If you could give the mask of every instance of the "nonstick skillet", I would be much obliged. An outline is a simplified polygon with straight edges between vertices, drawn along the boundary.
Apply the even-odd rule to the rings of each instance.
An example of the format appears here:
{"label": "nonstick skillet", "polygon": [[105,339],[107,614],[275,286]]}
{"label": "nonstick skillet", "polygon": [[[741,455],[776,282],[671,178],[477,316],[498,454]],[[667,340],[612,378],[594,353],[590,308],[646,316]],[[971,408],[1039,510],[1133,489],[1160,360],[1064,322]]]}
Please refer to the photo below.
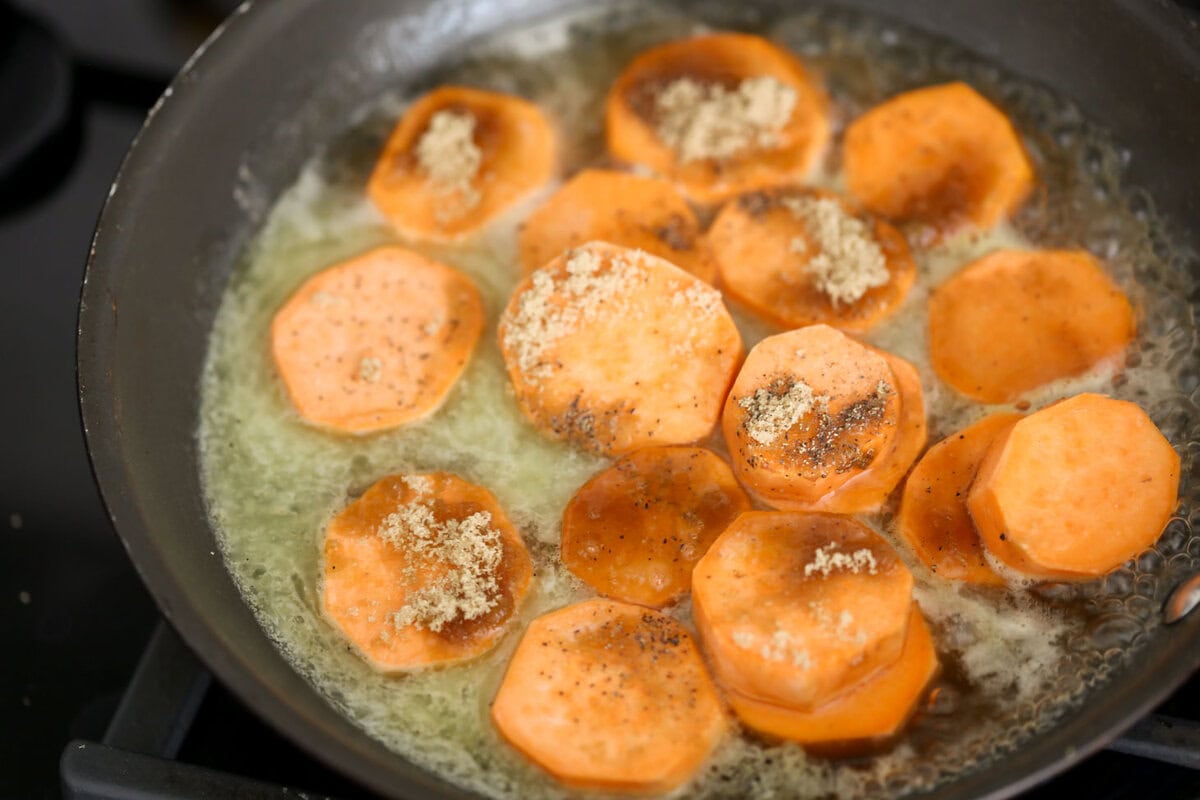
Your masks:
{"label": "nonstick skillet", "polygon": [[[94,470],[116,529],[164,614],[218,677],[266,720],[317,757],[387,796],[458,797],[464,793],[385,749],[342,716],[296,673],[263,632],[226,571],[205,510],[195,442],[200,379],[210,327],[230,273],[278,194],[294,180],[300,165],[368,99],[420,75],[473,37],[581,3],[546,0],[293,0],[244,4],[177,76],[137,137],[100,219],[82,291],[78,349],[80,402]],[[1125,181],[1145,191],[1182,244],[1200,253],[1200,37],[1173,5],[1143,0],[975,0],[971,2],[856,0],[844,4],[887,15],[948,38],[1076,103],[1085,116],[1106,127],[1130,155]],[[1017,752],[932,793],[936,798],[1007,797],[1086,757],[1151,709],[1200,665],[1200,613],[1159,628],[1124,671],[1056,725]],[[723,19],[721,4],[700,2],[689,9],[701,17]],[[798,4],[756,2],[763,15],[795,10]],[[1184,268],[1200,272],[1195,256]]]}

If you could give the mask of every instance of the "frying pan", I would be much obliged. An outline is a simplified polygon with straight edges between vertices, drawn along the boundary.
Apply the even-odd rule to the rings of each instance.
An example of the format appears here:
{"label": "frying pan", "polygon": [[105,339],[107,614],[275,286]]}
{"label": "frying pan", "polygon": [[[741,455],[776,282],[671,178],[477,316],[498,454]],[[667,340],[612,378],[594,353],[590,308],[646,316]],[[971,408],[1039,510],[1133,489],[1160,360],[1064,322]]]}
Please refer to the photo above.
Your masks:
{"label": "frying pan", "polygon": [[[149,116],[122,168],[98,225],[82,291],[78,346],[79,394],[94,471],[116,530],[164,614],[217,676],[257,713],[314,755],[386,796],[461,797],[463,793],[384,748],[335,711],[286,661],[267,638],[226,571],[202,499],[196,442],[200,378],[210,326],[231,271],[277,195],[295,179],[299,167],[364,101],[413,78],[475,36],[582,3],[569,0],[293,0],[244,4],[187,64]],[[1172,6],[1141,0],[980,0],[973,2],[850,0],[842,4],[880,13],[957,41],[1010,71],[1048,86],[1107,128],[1130,153],[1126,181],[1145,190],[1184,246],[1200,253],[1200,49],[1194,30]],[[932,793],[937,798],[1008,797],[1083,758],[1151,709],[1200,665],[1200,614],[1158,628],[1133,661],[1097,694],[1017,752]],[[728,9],[703,0],[689,9],[719,23]],[[756,4],[766,16],[796,7],[765,0]]]}

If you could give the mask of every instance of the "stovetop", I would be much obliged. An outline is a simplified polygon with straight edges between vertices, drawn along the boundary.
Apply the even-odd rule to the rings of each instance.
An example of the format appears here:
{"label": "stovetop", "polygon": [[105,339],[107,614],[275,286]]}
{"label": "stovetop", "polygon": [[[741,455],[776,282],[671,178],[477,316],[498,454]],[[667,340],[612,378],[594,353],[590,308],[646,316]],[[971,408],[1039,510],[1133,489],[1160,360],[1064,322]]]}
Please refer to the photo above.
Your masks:
{"label": "stovetop", "polygon": [[[78,291],[93,226],[123,154],[155,98],[191,51],[234,4],[213,0],[0,0],[0,148],[22,163],[14,173],[0,151],[0,411],[3,428],[0,482],[0,627],[6,646],[0,662],[0,799],[61,797],[63,776],[73,797],[171,797],[369,796],[364,790],[317,762],[260,722],[207,674],[159,617],[122,549],[102,508],[87,461],[75,397],[74,340]],[[1200,798],[1200,771],[1105,750],[1025,797]],[[1122,747],[1153,751],[1200,766],[1200,742],[1193,727],[1175,729],[1161,718],[1147,723]],[[1200,720],[1200,680],[1194,679],[1158,710],[1168,717]],[[14,96],[36,78],[40,101],[16,115]],[[17,124],[38,132],[37,141],[14,143]],[[17,64],[16,82],[4,76],[18,50],[28,61]],[[1166,746],[1185,738],[1190,749]]]}

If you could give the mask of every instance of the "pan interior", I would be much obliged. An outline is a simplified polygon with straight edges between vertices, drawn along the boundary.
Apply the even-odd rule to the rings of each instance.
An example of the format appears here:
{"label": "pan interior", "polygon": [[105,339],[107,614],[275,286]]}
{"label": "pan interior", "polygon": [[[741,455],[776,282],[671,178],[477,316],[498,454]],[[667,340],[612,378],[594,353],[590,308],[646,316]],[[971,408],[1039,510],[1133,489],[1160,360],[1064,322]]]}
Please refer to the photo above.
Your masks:
{"label": "pan interior", "polygon": [[[348,443],[304,428],[291,417],[268,360],[265,332],[273,310],[311,272],[390,237],[360,196],[365,175],[387,129],[412,93],[444,81],[465,83],[532,96],[554,112],[571,143],[567,169],[597,163],[602,148],[600,103],[605,88],[632,52],[695,30],[704,22],[664,6],[630,5],[556,20],[475,42],[468,58],[431,70],[420,84],[371,101],[317,151],[275,206],[233,275],[219,307],[206,369],[198,437],[208,505],[229,570],[282,653],[341,711],[393,749],[463,785],[488,794],[556,793],[501,745],[485,721],[485,709],[513,637],[491,657],[466,668],[398,680],[384,680],[365,669],[320,619],[316,601],[317,537],[324,519],[376,478],[393,471],[449,468],[493,486],[537,545],[544,579],[525,616],[580,596],[580,587],[555,567],[556,517],[570,492],[597,468],[597,462],[542,442],[525,430],[504,399],[503,377],[490,336],[444,412],[444,423]],[[1043,193],[997,236],[968,242],[922,263],[922,284],[934,283],[948,268],[1003,242],[1086,247],[1103,258],[1143,311],[1138,345],[1120,374],[1098,374],[1033,398],[1038,405],[1075,390],[1097,389],[1140,402],[1185,455],[1185,514],[1173,522],[1155,550],[1095,585],[1041,587],[1013,601],[946,587],[919,569],[918,600],[935,621],[948,667],[942,705],[925,714],[891,755],[843,766],[805,758],[800,749],[740,741],[723,749],[697,788],[699,795],[734,796],[771,790],[870,797],[932,787],[1011,752],[1098,692],[1156,635],[1157,609],[1170,585],[1196,567],[1192,526],[1197,486],[1191,459],[1200,430],[1195,404],[1194,283],[1184,268],[1186,261],[1143,196],[1124,186],[1125,153],[1063,100],[953,46],[891,22],[851,12],[806,12],[739,26],[763,32],[790,46],[822,72],[845,120],[899,90],[957,78],[967,80],[1011,112],[1044,178]],[[466,250],[428,250],[476,277],[486,294],[492,323],[513,282],[511,227]],[[925,360],[918,305],[925,295],[919,289],[898,319],[873,335],[872,340],[921,364]],[[931,441],[982,414],[933,385],[923,369],[934,414]],[[502,435],[522,456],[488,459],[462,442]],[[765,331],[743,320],[748,346]],[[885,514],[872,522],[889,531]]]}

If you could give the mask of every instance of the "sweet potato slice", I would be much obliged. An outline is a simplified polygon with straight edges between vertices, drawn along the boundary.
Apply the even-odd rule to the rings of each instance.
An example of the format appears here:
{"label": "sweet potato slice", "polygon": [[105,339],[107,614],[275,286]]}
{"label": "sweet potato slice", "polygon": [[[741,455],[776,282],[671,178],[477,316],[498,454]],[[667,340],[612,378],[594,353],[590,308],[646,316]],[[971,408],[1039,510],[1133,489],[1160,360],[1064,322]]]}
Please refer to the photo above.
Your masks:
{"label": "sweet potato slice", "polygon": [[721,535],[697,565],[693,574],[693,613],[696,627],[720,686],[741,696],[800,710],[819,708],[897,661],[902,650],[910,618],[913,578],[893,548],[880,536],[853,519],[833,515],[780,512],[746,512]]}
{"label": "sweet potato slice", "polygon": [[992,415],[941,441],[930,448],[916,465],[906,481],[898,517],[898,533],[929,568],[941,578],[985,585],[1002,586],[1005,581],[987,565],[983,546],[967,509],[968,491],[991,444],[1010,429],[1022,416],[1017,414],[1002,413]]}
{"label": "sweet potato slice", "polygon": [[565,253],[519,285],[499,323],[499,342],[519,406],[532,423],[549,436],[566,440],[594,452],[619,454],[649,445],[691,443],[707,435],[715,425],[727,389],[742,355],[740,334],[716,290],[661,258],[602,242],[593,242]]}
{"label": "sweet potato slice", "polygon": [[845,511],[832,495],[854,478],[865,473],[890,453],[899,434],[902,399],[895,374],[884,354],[824,325],[815,325],[766,338],[751,350],[728,396],[723,415],[723,430],[736,474],[751,493],[776,508],[802,511],[821,503],[826,510]]}
{"label": "sweet potato slice", "polygon": [[767,321],[786,330],[822,322],[847,331],[866,331],[894,311],[907,295],[915,280],[916,267],[904,237],[888,223],[855,214],[849,204],[826,191],[784,187],[744,194],[724,206],[707,234],[717,263],[722,286],[729,295]]}
{"label": "sweet potato slice", "polygon": [[822,511],[834,513],[871,513],[879,510],[899,484],[925,446],[927,439],[927,423],[920,377],[915,367],[900,357],[880,350],[879,354],[887,361],[895,377],[896,390],[899,394],[901,407],[896,436],[890,449],[869,467],[817,501],[800,510]]}
{"label": "sweet potato slice", "polygon": [[630,63],[611,88],[606,102],[606,127],[609,152],[616,161],[643,165],[677,183],[688,197],[700,203],[713,203],[748,190],[804,180],[818,165],[830,138],[827,96],[799,60],[785,50],[758,36],[721,32],[667,43],[642,53]]}
{"label": "sweet potato slice", "polygon": [[930,631],[918,608],[913,604],[904,647],[897,661],[843,695],[808,711],[801,711],[728,692],[725,698],[745,726],[761,734],[797,742],[817,752],[844,755],[873,751],[893,741],[913,714],[926,689],[937,674],[939,663]]}
{"label": "sweet potato slice", "polygon": [[667,260],[710,284],[716,276],[716,267],[696,217],[690,206],[669,181],[608,170],[588,169],[577,174],[528,217],[519,236],[520,257],[526,275],[543,266],[566,250],[597,240],[644,251]]}
{"label": "sweet potato slice", "polygon": [[1092,256],[1083,251],[1019,251],[1001,250],[971,263],[935,290],[929,302],[930,351],[935,371],[946,383],[967,396],[985,403],[1009,402],[1032,389],[1058,379],[1077,375],[1124,352],[1136,332],[1132,305]]}
{"label": "sweet potato slice", "polygon": [[1031,191],[1035,173],[1016,130],[1005,114],[965,83],[956,82],[905,92],[864,113],[847,128],[843,157],[848,191],[869,210],[900,224],[913,223],[920,228],[920,238],[929,242],[968,227],[988,228],[1012,214]]}
{"label": "sweet potato slice", "polygon": [[531,623],[516,650],[492,705],[492,719],[505,739],[540,767],[568,786],[607,792],[650,794],[665,793],[685,783],[696,772],[725,734],[728,725],[719,699],[699,653],[686,629],[675,619],[640,606],[596,598],[547,614]]}
{"label": "sweet potato slice", "polygon": [[489,491],[446,472],[423,475],[391,475],[380,480],[333,518],[324,534],[321,597],[322,612],[374,669],[384,672],[402,672],[471,659],[495,646],[528,590],[532,574],[531,559],[523,541]]}
{"label": "sweet potato slice", "polygon": [[1083,394],[1059,402],[1022,419],[990,446],[968,496],[968,508],[985,547],[1005,563],[1030,576],[1063,580],[1087,580],[1104,574],[1148,548],[1158,539],[1177,505],[1181,459],[1140,406],[1096,394]]}
{"label": "sweet potato slice", "polygon": [[403,238],[427,241],[454,241],[475,231],[553,179],[558,169],[557,138],[553,127],[536,105],[512,95],[447,85],[422,96],[411,105],[390,136],[368,182],[367,194]]}
{"label": "sweet potato slice", "polygon": [[571,498],[563,514],[561,558],[569,569],[603,595],[656,608],[664,606],[690,591],[692,569],[716,538],[750,503],[726,462],[706,448],[675,446],[647,448],[628,454],[590,480]]}
{"label": "sweet potato slice", "polygon": [[272,353],[291,402],[306,422],[344,433],[369,433],[420,420],[436,411],[468,363],[483,327],[485,314],[479,293],[469,278],[450,267],[400,247],[381,247],[318,273],[299,288],[275,316],[271,330]]}

